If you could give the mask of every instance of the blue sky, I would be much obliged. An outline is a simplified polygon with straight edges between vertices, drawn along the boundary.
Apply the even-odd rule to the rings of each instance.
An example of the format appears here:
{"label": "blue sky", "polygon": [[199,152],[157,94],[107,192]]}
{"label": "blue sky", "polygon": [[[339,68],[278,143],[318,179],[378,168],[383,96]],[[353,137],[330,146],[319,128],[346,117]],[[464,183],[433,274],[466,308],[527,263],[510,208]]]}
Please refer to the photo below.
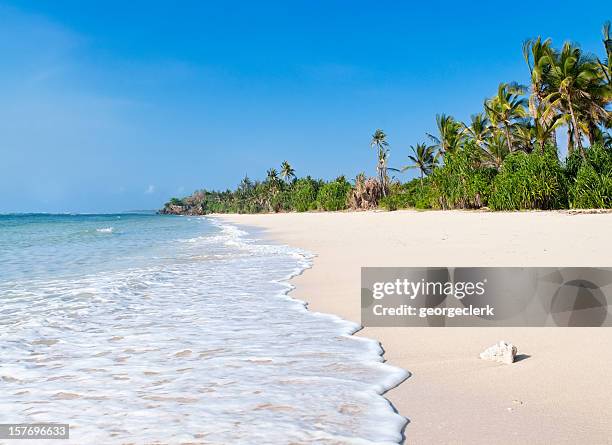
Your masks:
{"label": "blue sky", "polygon": [[343,174],[352,177],[360,171],[374,174],[375,154],[369,147],[370,134],[380,127],[390,136],[392,166],[405,166],[409,146],[425,139],[424,133],[435,131],[435,113],[445,112],[463,120],[480,109],[484,98],[493,94],[499,81],[527,82],[527,71],[521,56],[521,41],[536,35],[552,37],[557,46],[569,39],[601,54],[601,26],[608,18],[609,2],[563,2],[513,3],[511,12],[493,2],[422,2],[417,5],[388,1],[249,1],[239,2],[67,1],[0,1],[0,212],[100,212],[159,208],[168,197],[185,195],[198,188],[222,188],[234,186],[244,175],[263,177],[265,170],[287,159],[299,173],[328,178]]}

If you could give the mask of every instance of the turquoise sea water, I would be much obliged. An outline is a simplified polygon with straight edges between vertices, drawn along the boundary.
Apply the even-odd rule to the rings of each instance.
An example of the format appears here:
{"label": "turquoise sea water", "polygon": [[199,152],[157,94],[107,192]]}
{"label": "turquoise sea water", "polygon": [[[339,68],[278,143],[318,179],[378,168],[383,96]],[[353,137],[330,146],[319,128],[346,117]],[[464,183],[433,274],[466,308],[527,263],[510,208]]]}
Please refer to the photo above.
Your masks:
{"label": "turquoise sea water", "polygon": [[286,444],[373,444],[398,443],[405,422],[380,394],[406,377],[405,371],[382,364],[381,347],[374,341],[350,336],[358,326],[333,316],[309,313],[300,302],[287,297],[287,279],[310,266],[309,253],[257,239],[254,234],[206,218],[129,214],[109,215],[1,215],[0,220],[0,414],[3,423],[61,422],[71,424],[70,443],[120,444],[127,443]]}
{"label": "turquoise sea water", "polygon": [[180,253],[176,249],[176,241],[205,235],[214,229],[202,219],[145,214],[70,215],[33,214],[29,215],[0,215],[0,280],[23,278],[63,277],[148,264],[160,264],[171,259],[172,255]]}

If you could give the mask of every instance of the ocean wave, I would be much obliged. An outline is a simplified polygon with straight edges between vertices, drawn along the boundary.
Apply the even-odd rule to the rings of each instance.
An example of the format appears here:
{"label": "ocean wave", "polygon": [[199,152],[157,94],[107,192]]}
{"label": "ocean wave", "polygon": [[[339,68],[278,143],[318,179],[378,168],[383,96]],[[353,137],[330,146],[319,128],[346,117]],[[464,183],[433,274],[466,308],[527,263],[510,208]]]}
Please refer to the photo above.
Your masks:
{"label": "ocean wave", "polygon": [[[60,420],[71,424],[70,443],[109,443],[194,442],[246,444],[325,443],[352,444],[388,444],[401,442],[404,420],[381,394],[407,377],[407,371],[384,364],[379,342],[351,335],[361,326],[335,316],[309,312],[303,302],[286,295],[293,287],[286,281],[312,265],[312,254],[300,250],[259,240],[237,227],[213,221],[217,230],[208,236],[196,237],[194,242],[178,243],[167,254],[181,259],[163,264],[102,272],[69,279],[22,281],[0,286],[3,297],[3,359],[0,370],[3,392],[0,396],[0,414],[12,421],[36,423]],[[216,255],[222,253],[214,262],[187,255],[193,253]]]}
{"label": "ocean wave", "polygon": [[110,226],[112,227],[97,228],[96,231],[96,232],[101,233],[113,233],[114,231],[114,227]]}

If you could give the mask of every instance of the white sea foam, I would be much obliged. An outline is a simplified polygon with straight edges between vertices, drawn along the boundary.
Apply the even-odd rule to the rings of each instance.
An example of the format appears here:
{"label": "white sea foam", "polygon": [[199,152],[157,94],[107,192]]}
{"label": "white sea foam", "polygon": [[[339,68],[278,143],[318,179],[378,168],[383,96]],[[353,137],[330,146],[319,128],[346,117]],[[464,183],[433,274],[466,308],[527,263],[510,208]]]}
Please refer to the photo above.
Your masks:
{"label": "white sea foam", "polygon": [[113,227],[107,227],[103,228],[98,228],[97,227],[96,232],[101,233],[113,233],[114,229]]}
{"label": "white sea foam", "polygon": [[334,316],[308,312],[302,303],[285,295],[291,287],[285,280],[310,266],[311,257],[307,253],[284,246],[260,243],[235,226],[220,225],[220,233],[178,245],[177,260],[168,264],[101,273],[76,279],[32,280],[0,284],[3,303],[0,309],[2,361],[0,365],[0,415],[5,422],[62,422],[71,423],[70,443],[114,444],[125,443],[286,444],[388,444],[400,442],[405,421],[380,394],[407,378],[406,371],[383,364],[380,345],[376,341],[350,336],[359,326]]}

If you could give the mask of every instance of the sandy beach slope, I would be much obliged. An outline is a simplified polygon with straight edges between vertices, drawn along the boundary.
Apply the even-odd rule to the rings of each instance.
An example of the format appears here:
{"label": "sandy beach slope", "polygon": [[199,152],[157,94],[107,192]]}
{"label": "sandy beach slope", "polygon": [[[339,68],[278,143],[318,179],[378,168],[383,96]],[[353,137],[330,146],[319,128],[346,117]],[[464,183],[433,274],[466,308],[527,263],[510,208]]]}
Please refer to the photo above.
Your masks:
{"label": "sandy beach slope", "polygon": [[[385,395],[410,422],[405,431],[407,444],[612,444],[612,328],[366,328],[358,334],[382,341],[387,361],[412,372],[412,377]],[[314,267],[295,279],[294,296],[308,302],[311,310],[333,313],[360,322],[360,266],[612,266],[612,214],[572,214],[552,212],[498,213],[472,212],[399,212],[322,213],[222,216],[227,222],[263,228],[272,239],[316,253]],[[478,360],[478,352],[501,339],[512,341],[527,358],[509,366]]]}

